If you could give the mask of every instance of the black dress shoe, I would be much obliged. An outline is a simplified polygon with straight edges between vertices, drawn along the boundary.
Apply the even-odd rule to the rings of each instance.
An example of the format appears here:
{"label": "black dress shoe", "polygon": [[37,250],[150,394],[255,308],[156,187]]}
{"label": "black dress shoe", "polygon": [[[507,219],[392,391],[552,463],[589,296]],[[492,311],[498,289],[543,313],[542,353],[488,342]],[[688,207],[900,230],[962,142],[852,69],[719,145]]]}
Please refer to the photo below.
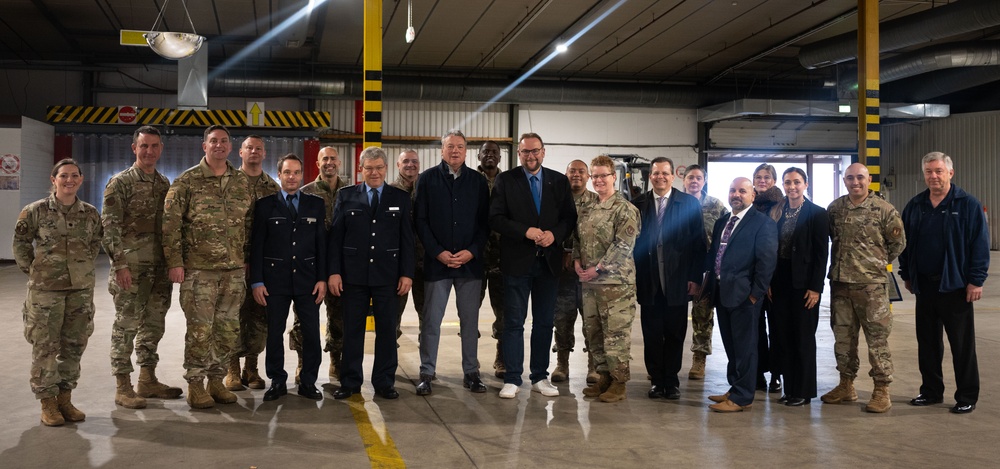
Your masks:
{"label": "black dress shoe", "polygon": [[777,393],[781,392],[782,388],[780,378],[776,377],[777,376],[772,376],[770,383],[767,389],[767,393]]}
{"label": "black dress shoe", "polygon": [[420,375],[420,381],[416,387],[416,394],[419,396],[426,396],[431,394],[432,392],[431,384],[432,376],[426,375]]}
{"label": "black dress shoe", "polygon": [[977,404],[968,404],[959,402],[954,405],[949,411],[956,414],[965,414],[970,413],[975,410]]}
{"label": "black dress shoe", "polygon": [[385,399],[396,399],[399,397],[399,393],[391,386],[389,387],[375,390],[376,395]]}
{"label": "black dress shoe", "polygon": [[664,386],[653,385],[650,389],[647,394],[648,398],[655,399],[664,398]]}
{"label": "black dress shoe", "polygon": [[801,406],[808,405],[812,399],[804,398],[788,397],[783,405],[790,406]]}
{"label": "black dress shoe", "polygon": [[680,392],[678,388],[674,386],[667,386],[663,388],[663,398],[670,400],[676,400],[680,398]]}
{"label": "black dress shoe", "polygon": [[322,400],[323,396],[321,392],[317,389],[316,385],[300,384],[297,391],[298,395],[314,400]]}
{"label": "black dress shoe", "polygon": [[910,405],[917,406],[926,406],[943,403],[943,397],[934,397],[924,394],[920,394],[914,398],[909,401]]}
{"label": "black dress shoe", "polygon": [[358,388],[341,387],[333,393],[333,397],[338,400],[348,398],[352,396],[353,394],[360,393],[360,389]]}
{"label": "black dress shoe", "polygon": [[787,403],[789,399],[787,395],[782,395],[778,400],[777,402],[780,404],[785,404]]}
{"label": "black dress shoe", "polygon": [[464,376],[463,383],[464,387],[470,389],[471,392],[476,393],[484,393],[488,390],[486,386],[481,380],[479,373],[472,373],[470,374],[465,374]]}
{"label": "black dress shoe", "polygon": [[278,399],[278,398],[287,394],[287,388],[285,383],[280,383],[272,381],[272,383],[268,390],[264,393],[263,400],[266,401],[272,401]]}

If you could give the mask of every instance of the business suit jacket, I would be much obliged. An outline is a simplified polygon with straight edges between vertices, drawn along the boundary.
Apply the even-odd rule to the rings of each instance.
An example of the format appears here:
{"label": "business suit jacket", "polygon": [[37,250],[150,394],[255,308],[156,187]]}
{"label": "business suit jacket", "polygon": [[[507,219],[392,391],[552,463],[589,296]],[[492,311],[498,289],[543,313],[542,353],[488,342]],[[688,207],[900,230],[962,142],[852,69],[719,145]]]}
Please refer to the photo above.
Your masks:
{"label": "business suit jacket", "polygon": [[[803,205],[797,219],[792,238],[792,288],[800,290],[805,289],[821,293],[824,288],[829,250],[829,218],[826,210],[805,198]],[[783,210],[787,203],[787,198],[771,210],[771,219],[780,219]]]}
{"label": "business suit jacket", "polygon": [[[488,182],[484,176],[463,164],[457,178],[452,177],[449,166],[443,160],[439,165],[425,170],[416,182],[415,219],[417,235],[424,247],[424,277],[428,282],[451,278],[483,278],[485,247],[490,230],[488,224],[489,196]],[[453,253],[467,249],[473,256],[472,260],[458,268],[450,268],[435,259],[444,250]]]}
{"label": "business suit jacket", "polygon": [[338,193],[334,213],[334,219],[330,234],[328,270],[329,275],[340,274],[345,284],[375,286],[396,285],[401,277],[414,278],[414,237],[410,214],[411,207],[409,194],[385,183],[377,212],[373,218],[363,183],[341,189]]}
{"label": "business suit jacket", "polygon": [[[751,207],[740,214],[741,219],[729,238],[728,245],[721,260],[720,279],[717,285],[719,303],[724,307],[732,309],[739,306],[751,296],[757,298],[758,302],[764,298],[776,265],[778,243],[776,225],[768,216]],[[714,266],[723,231],[732,214],[719,218],[713,229],[712,247],[704,262],[710,278],[714,278]]]}
{"label": "business suit jacket", "polygon": [[528,180],[522,167],[518,166],[496,176],[490,204],[489,221],[491,229],[500,234],[501,269],[505,275],[520,276],[528,275],[533,265],[538,247],[524,236],[529,227],[537,227],[544,231],[552,231],[555,241],[542,251],[552,275],[558,275],[562,268],[562,243],[575,229],[577,218],[576,210],[568,180],[563,174],[543,167],[541,207],[541,214],[536,211]]}
{"label": "business suit jacket", "polygon": [[327,280],[327,252],[324,201],[319,197],[299,192],[298,218],[294,219],[280,191],[256,201],[251,239],[250,274],[250,284],[263,282],[270,295],[286,295],[290,296],[311,294],[317,282]]}
{"label": "business suit jacket", "polygon": [[632,201],[639,210],[642,223],[633,254],[636,267],[637,301],[642,305],[652,304],[657,291],[662,289],[669,306],[683,305],[689,300],[687,281],[701,283],[707,249],[700,203],[696,198],[672,187],[665,207],[662,224],[657,225],[657,205],[656,196],[651,190]]}

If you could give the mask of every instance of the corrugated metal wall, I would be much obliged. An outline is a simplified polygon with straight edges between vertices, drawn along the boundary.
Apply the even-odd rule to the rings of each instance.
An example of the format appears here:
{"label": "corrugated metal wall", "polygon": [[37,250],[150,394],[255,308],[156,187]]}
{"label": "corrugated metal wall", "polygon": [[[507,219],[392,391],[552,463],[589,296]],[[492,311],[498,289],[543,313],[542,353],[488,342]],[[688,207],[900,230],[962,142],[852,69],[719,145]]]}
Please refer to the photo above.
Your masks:
{"label": "corrugated metal wall", "polygon": [[926,154],[933,151],[941,151],[951,156],[954,162],[955,175],[952,181],[979,199],[987,210],[992,250],[1000,250],[1000,234],[997,230],[1000,206],[1000,160],[1000,112],[953,115],[945,119],[884,125],[882,131],[883,173],[895,176],[895,188],[887,192],[888,200],[901,211],[910,198],[926,189],[919,160]]}

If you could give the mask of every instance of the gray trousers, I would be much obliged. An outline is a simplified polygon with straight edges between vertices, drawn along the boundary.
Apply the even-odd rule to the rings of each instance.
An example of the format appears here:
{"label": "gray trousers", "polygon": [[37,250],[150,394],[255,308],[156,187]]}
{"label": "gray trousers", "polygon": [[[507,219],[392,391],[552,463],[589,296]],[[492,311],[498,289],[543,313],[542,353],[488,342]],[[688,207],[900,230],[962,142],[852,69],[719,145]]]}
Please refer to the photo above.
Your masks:
{"label": "gray trousers", "polygon": [[464,374],[479,373],[479,364],[477,353],[479,333],[478,329],[480,296],[482,280],[473,278],[459,278],[425,282],[424,320],[420,324],[420,338],[419,349],[421,361],[420,374],[433,376],[436,371],[436,366],[442,323],[452,286],[456,292],[456,302],[460,323],[460,333],[462,345],[462,366]]}

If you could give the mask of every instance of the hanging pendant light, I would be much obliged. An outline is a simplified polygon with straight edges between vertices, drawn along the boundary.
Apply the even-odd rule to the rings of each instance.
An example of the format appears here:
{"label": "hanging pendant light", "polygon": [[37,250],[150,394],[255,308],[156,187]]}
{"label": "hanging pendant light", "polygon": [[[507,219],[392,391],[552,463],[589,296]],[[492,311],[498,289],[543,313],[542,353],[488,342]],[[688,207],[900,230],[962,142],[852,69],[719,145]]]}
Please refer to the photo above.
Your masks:
{"label": "hanging pendant light", "polygon": [[164,31],[165,32],[155,31],[170,0],[165,0],[150,32],[143,35],[151,49],[163,58],[174,60],[182,59],[194,55],[201,47],[205,41],[205,37],[197,34],[186,4],[186,0],[181,0],[187,18],[193,33],[172,32]]}

